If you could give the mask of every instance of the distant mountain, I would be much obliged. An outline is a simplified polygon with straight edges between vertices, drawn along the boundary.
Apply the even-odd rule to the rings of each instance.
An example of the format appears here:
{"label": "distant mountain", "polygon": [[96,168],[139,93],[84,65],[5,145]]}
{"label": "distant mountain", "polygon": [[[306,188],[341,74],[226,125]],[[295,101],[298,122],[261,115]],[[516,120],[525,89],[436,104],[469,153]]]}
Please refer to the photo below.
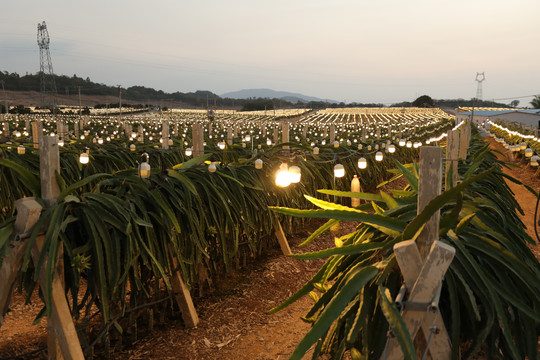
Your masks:
{"label": "distant mountain", "polygon": [[270,89],[244,89],[239,91],[229,92],[221,95],[222,98],[244,99],[255,98],[267,98],[272,99],[276,98],[295,103],[296,102],[308,102],[312,101],[321,102],[337,103],[337,101],[333,100],[317,98],[318,97],[307,96],[302,94],[283,91],[278,91]]}

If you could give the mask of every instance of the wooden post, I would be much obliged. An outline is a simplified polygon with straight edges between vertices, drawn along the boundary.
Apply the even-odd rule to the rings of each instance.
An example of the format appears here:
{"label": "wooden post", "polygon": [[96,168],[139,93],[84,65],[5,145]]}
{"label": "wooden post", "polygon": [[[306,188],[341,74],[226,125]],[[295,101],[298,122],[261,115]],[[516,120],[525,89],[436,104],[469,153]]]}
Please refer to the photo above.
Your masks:
{"label": "wooden post", "polygon": [[169,149],[168,141],[169,139],[169,125],[168,121],[163,121],[162,126],[162,130],[161,145],[162,149]]}
{"label": "wooden post", "polygon": [[56,174],[60,172],[60,165],[58,141],[58,136],[41,136],[40,141],[40,173],[42,198],[46,206],[49,207],[56,204],[57,198],[60,193],[60,189],[57,181]]}
{"label": "wooden post", "polygon": [[335,141],[335,125],[331,125],[329,131],[329,139],[330,145],[334,145],[333,144]]}
{"label": "wooden post", "polygon": [[[416,240],[407,240],[394,245],[394,252],[404,279],[404,284],[409,293],[402,315],[412,339],[414,340],[417,356],[422,356],[428,344],[428,353],[433,360],[451,360],[451,343],[438,308],[438,303],[434,303],[434,298],[438,298],[440,293],[444,276],[455,254],[455,248],[438,241],[440,213],[436,212],[430,219]],[[442,175],[442,149],[437,147],[431,147],[423,146],[420,152],[420,170],[418,204],[418,215],[430,201],[441,193]],[[381,359],[400,360],[404,357],[396,337],[389,337],[387,344],[387,350]],[[423,334],[424,343],[415,337],[420,329]],[[426,304],[420,307],[412,306],[416,304]],[[431,317],[427,316],[430,311]]]}
{"label": "wooden post", "polygon": [[[445,185],[445,189],[447,190],[455,186],[457,182],[458,174],[458,162],[459,138],[459,130],[448,131],[446,150],[446,162]],[[451,179],[448,179],[448,175],[451,170],[452,174]]]}
{"label": "wooden post", "polygon": [[228,127],[227,130],[227,144],[230,146],[234,145],[233,144],[233,132],[231,127]]}
{"label": "wooden post", "polygon": [[171,259],[173,267],[171,277],[171,285],[173,289],[173,293],[177,303],[182,313],[182,317],[187,327],[196,327],[199,322],[199,318],[194,306],[190,293],[183,280],[179,269],[180,269],[177,258],[173,255],[173,248],[169,243],[169,252],[171,255]]}
{"label": "wooden post", "polygon": [[302,136],[304,140],[307,138],[308,127],[307,123],[306,125],[304,125],[303,129]]}
{"label": "wooden post", "polygon": [[277,238],[283,254],[286,255],[291,255],[292,253],[289,245],[280,222],[276,220],[277,224],[275,228],[275,234]]}
{"label": "wooden post", "polygon": [[459,135],[459,146],[458,159],[461,160],[465,160],[466,158],[470,140],[470,125],[471,124],[467,123],[461,127]]}
{"label": "wooden post", "polygon": [[194,123],[192,127],[192,131],[193,151],[193,158],[204,155],[204,133],[202,127],[202,125],[198,123]]}
{"label": "wooden post", "polygon": [[[27,243],[24,239],[19,239],[15,237],[10,243],[9,248],[9,254],[4,257],[0,271],[0,327],[2,326],[5,313],[7,312],[11,297],[12,291],[21,268]],[[23,198],[16,201],[15,206],[17,210],[17,217],[14,226],[14,231],[12,235],[26,234],[31,231],[39,219],[41,213],[42,207],[32,198]]]}
{"label": "wooden post", "polygon": [[265,124],[262,124],[261,127],[262,136],[265,137],[266,137],[266,129]]}
{"label": "wooden post", "polygon": [[9,124],[6,118],[6,122],[4,122],[3,126],[3,130],[5,137],[9,138],[10,136]]}
{"label": "wooden post", "polygon": [[362,128],[362,132],[361,139],[362,137],[362,142],[365,142],[366,140],[367,134],[367,130],[364,126],[364,128]]}
{"label": "wooden post", "polygon": [[377,140],[380,140],[381,134],[381,132],[380,127],[377,127],[376,132],[376,136]]}
{"label": "wooden post", "polygon": [[[282,129],[282,143],[288,143],[289,141],[289,124],[287,121],[283,121],[281,125]],[[285,145],[284,147],[283,145],[283,149],[287,150],[291,147],[289,145]]]}
{"label": "wooden post", "polygon": [[139,125],[138,128],[138,141],[140,142],[144,142],[144,130],[142,125]]}
{"label": "wooden post", "polygon": [[277,127],[274,127],[273,134],[273,140],[274,144],[280,143],[279,142],[279,132]]}
{"label": "wooden post", "polygon": [[79,122],[80,121],[76,120],[74,122],[74,134],[76,139],[79,139]]}
{"label": "wooden post", "polygon": [[[442,163],[443,151],[441,147],[426,146],[422,146],[420,150],[419,192],[417,202],[417,213],[419,214],[423,211],[425,207],[432,199],[441,194],[442,178]],[[439,233],[440,211],[437,211],[430,219],[417,239],[417,243],[422,259],[425,258],[429,250],[434,239],[438,239]]]}
{"label": "wooden post", "polygon": [[43,132],[43,126],[41,122],[40,121],[36,121],[31,123],[32,127],[33,147],[37,149],[39,148],[39,140],[41,136],[42,138]]}

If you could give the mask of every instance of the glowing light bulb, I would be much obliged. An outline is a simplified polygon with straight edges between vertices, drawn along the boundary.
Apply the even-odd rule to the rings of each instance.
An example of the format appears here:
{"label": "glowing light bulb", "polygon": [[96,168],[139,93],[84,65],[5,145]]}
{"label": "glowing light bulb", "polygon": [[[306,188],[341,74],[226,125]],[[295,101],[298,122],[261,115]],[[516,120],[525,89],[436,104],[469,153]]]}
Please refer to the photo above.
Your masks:
{"label": "glowing light bulb", "polygon": [[301,178],[301,170],[298,166],[294,165],[290,167],[288,171],[291,179],[291,183],[299,183]]}
{"label": "glowing light bulb", "polygon": [[367,167],[367,160],[363,157],[361,157],[358,161],[358,167],[361,169],[366,169]]}
{"label": "glowing light bulb", "polygon": [[396,149],[394,144],[390,144],[389,146],[388,144],[388,152],[391,153],[395,153],[395,151]]}
{"label": "glowing light bulb", "polygon": [[191,148],[187,148],[185,151],[185,155],[187,156],[191,156],[192,154],[192,150]]}
{"label": "glowing light bulb", "polygon": [[281,168],[277,171],[275,180],[275,184],[280,187],[286,187],[290,185],[291,183],[291,177],[288,170],[288,166],[285,162],[279,167]]}
{"label": "glowing light bulb", "polygon": [[135,151],[136,149],[136,145],[135,144],[131,144],[130,147],[130,151]]}
{"label": "glowing light bulb", "polygon": [[378,161],[382,161],[383,159],[383,153],[379,151],[378,151],[375,156],[375,160]]}
{"label": "glowing light bulb", "polygon": [[212,173],[214,173],[217,169],[217,168],[214,162],[212,162],[208,167],[208,171]]}
{"label": "glowing light bulb", "polygon": [[340,178],[344,176],[345,174],[345,170],[343,165],[341,164],[336,164],[334,167],[334,175],[336,178]]}
{"label": "glowing light bulb", "polygon": [[88,164],[89,160],[89,155],[85,152],[84,152],[80,154],[79,160],[81,164]]}
{"label": "glowing light bulb", "polygon": [[225,148],[225,142],[220,142],[218,143],[218,147],[220,150],[224,150]]}
{"label": "glowing light bulb", "polygon": [[18,146],[17,148],[17,152],[20,156],[21,155],[25,154],[25,148],[22,144]]}
{"label": "glowing light bulb", "polygon": [[313,150],[313,154],[315,155],[319,154],[320,149],[318,147],[314,147]]}

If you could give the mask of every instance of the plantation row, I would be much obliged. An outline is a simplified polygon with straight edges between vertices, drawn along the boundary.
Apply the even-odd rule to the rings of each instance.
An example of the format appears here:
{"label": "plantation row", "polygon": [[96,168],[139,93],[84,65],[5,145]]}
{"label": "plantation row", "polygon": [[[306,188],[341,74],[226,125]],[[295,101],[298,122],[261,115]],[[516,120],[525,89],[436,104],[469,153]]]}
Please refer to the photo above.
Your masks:
{"label": "plantation row", "polygon": [[[102,333],[107,333],[112,321],[121,328],[130,327],[134,315],[126,316],[126,310],[171,297],[169,281],[171,274],[178,269],[192,290],[204,287],[207,281],[275,245],[274,233],[278,220],[289,231],[298,221],[284,221],[284,217],[268,210],[271,206],[305,207],[309,204],[303,194],[315,195],[318,189],[349,189],[351,178],[358,173],[363,189],[372,189],[391,176],[386,169],[395,167],[395,162],[408,163],[418,157],[418,146],[440,135],[453,126],[452,119],[442,117],[432,123],[418,122],[419,134],[413,134],[413,127],[377,127],[374,123],[367,127],[349,128],[343,124],[289,123],[258,115],[216,114],[215,120],[209,120],[207,114],[183,114],[170,118],[128,117],[119,122],[117,118],[89,117],[82,121],[76,117],[57,117],[55,121],[33,117],[14,117],[1,128],[4,132],[0,147],[0,204],[2,212],[0,230],[0,260],[8,254],[15,215],[14,202],[25,196],[35,196],[40,202],[39,153],[32,129],[48,136],[55,133],[60,141],[60,173],[56,176],[61,192],[56,204],[44,210],[27,246],[29,250],[40,232],[46,237],[40,258],[56,259],[58,248],[62,243],[66,293],[71,294],[73,316],[83,322],[93,315],[94,304],[100,313]],[[22,285],[29,295],[35,287],[41,265],[33,267],[28,250],[23,265]],[[300,169],[301,180],[286,187],[275,186],[275,173],[284,167]],[[194,158],[187,150],[194,145],[194,126],[203,126],[203,155]],[[52,278],[54,265],[46,268],[48,279]],[[341,166],[346,177],[334,171],[337,165]],[[166,136],[165,122],[172,129],[171,136]],[[88,162],[83,164],[81,155],[88,155]],[[170,260],[177,259],[179,268]],[[142,174],[149,164],[151,170]]]}
{"label": "plantation row", "polygon": [[[353,193],[336,191],[321,191],[326,194],[363,199],[365,203],[353,209],[314,198],[308,199],[320,209],[272,208],[275,212],[301,218],[323,218],[329,221],[307,239],[313,242],[323,232],[343,220],[354,220],[361,223],[355,231],[336,240],[336,247],[317,252],[294,255],[298,259],[328,258],[315,276],[285,302],[270,311],[277,312],[302,297],[309,295],[314,303],[312,309],[302,318],[312,323],[312,327],[298,345],[290,358],[300,360],[311,346],[315,344],[313,359],[328,352],[332,359],[350,358],[355,359],[425,358],[429,350],[434,359],[476,358],[481,351],[487,358],[512,359],[538,359],[538,338],[540,334],[540,264],[527,245],[536,243],[526,232],[518,214],[524,214],[504,180],[517,181],[503,173],[502,165],[474,129],[466,159],[459,161],[457,182],[420,209],[419,169],[417,165],[402,166],[398,164],[399,172],[409,183],[405,189],[386,194]],[[422,232],[438,211],[440,215],[436,240],[455,249],[455,255],[445,276],[439,298],[425,304],[408,303],[405,296],[412,296],[416,289],[400,272],[401,267],[415,263],[411,256],[406,264],[398,263],[395,247],[413,239],[417,245]],[[446,346],[446,333],[451,347],[449,354],[439,352]],[[393,342],[399,344],[400,352],[396,354],[388,344]],[[422,331],[409,333],[414,324],[421,325]],[[449,152],[448,146],[445,158],[451,162]],[[418,319],[416,323],[410,321],[415,315]],[[423,339],[415,342],[415,334]],[[443,178],[452,178],[448,171]]]}

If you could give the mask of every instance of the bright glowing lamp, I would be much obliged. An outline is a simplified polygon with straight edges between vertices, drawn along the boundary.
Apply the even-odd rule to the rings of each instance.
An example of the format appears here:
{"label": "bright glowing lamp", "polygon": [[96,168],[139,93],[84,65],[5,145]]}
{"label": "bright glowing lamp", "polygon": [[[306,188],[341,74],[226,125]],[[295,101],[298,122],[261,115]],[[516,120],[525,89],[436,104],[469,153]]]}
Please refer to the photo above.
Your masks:
{"label": "bright glowing lamp", "polygon": [[343,165],[341,164],[336,164],[334,167],[334,175],[336,178],[340,178],[344,176],[345,174],[345,170]]}
{"label": "bright glowing lamp", "polygon": [[539,164],[540,157],[536,155],[533,155],[530,160],[530,165],[534,167],[537,167]]}
{"label": "bright glowing lamp", "polygon": [[399,142],[399,146],[404,146],[406,145],[406,141],[404,139],[400,139]]}
{"label": "bright glowing lamp", "polygon": [[298,166],[294,165],[290,167],[288,171],[291,179],[291,183],[299,183],[301,178],[301,170]]}
{"label": "bright glowing lamp", "polygon": [[138,172],[140,177],[144,179],[149,178],[151,173],[151,167],[147,161],[145,161],[140,164],[139,165]]}
{"label": "bright glowing lamp", "polygon": [[335,147],[333,148],[338,148],[339,146],[339,141],[334,141],[333,146]]}
{"label": "bright glowing lamp", "polygon": [[358,161],[358,167],[361,169],[366,169],[367,167],[367,160],[363,157],[361,157]]}
{"label": "bright glowing lamp", "polygon": [[20,156],[21,155],[25,154],[25,148],[22,144],[18,146],[17,148],[17,152]]}
{"label": "bright glowing lamp", "polygon": [[208,167],[208,171],[212,173],[213,173],[217,170],[216,166],[214,162],[212,162]]}
{"label": "bright glowing lamp", "polygon": [[408,148],[412,148],[413,145],[411,141],[407,141],[406,143],[406,147]]}
{"label": "bright glowing lamp", "polygon": [[89,155],[85,152],[84,152],[80,154],[79,160],[81,164],[88,164],[89,160]]}
{"label": "bright glowing lamp", "polygon": [[192,149],[190,148],[186,148],[185,153],[186,156],[191,156],[192,154]]}
{"label": "bright glowing lamp", "polygon": [[534,152],[531,148],[527,148],[525,151],[525,157],[528,158],[532,157],[534,153]]}
{"label": "bright glowing lamp", "polygon": [[396,149],[394,144],[390,144],[389,146],[388,144],[388,152],[391,153],[395,153],[395,151]]}
{"label": "bright glowing lamp", "polygon": [[225,142],[220,142],[218,143],[218,147],[220,150],[224,150],[225,148]]}
{"label": "bright glowing lamp", "polygon": [[286,187],[290,185],[291,183],[291,177],[288,170],[288,166],[287,163],[282,163],[277,173],[276,172],[275,184],[280,187]]}
{"label": "bright glowing lamp", "polygon": [[382,161],[383,159],[383,153],[379,151],[375,154],[375,160],[378,161]]}

